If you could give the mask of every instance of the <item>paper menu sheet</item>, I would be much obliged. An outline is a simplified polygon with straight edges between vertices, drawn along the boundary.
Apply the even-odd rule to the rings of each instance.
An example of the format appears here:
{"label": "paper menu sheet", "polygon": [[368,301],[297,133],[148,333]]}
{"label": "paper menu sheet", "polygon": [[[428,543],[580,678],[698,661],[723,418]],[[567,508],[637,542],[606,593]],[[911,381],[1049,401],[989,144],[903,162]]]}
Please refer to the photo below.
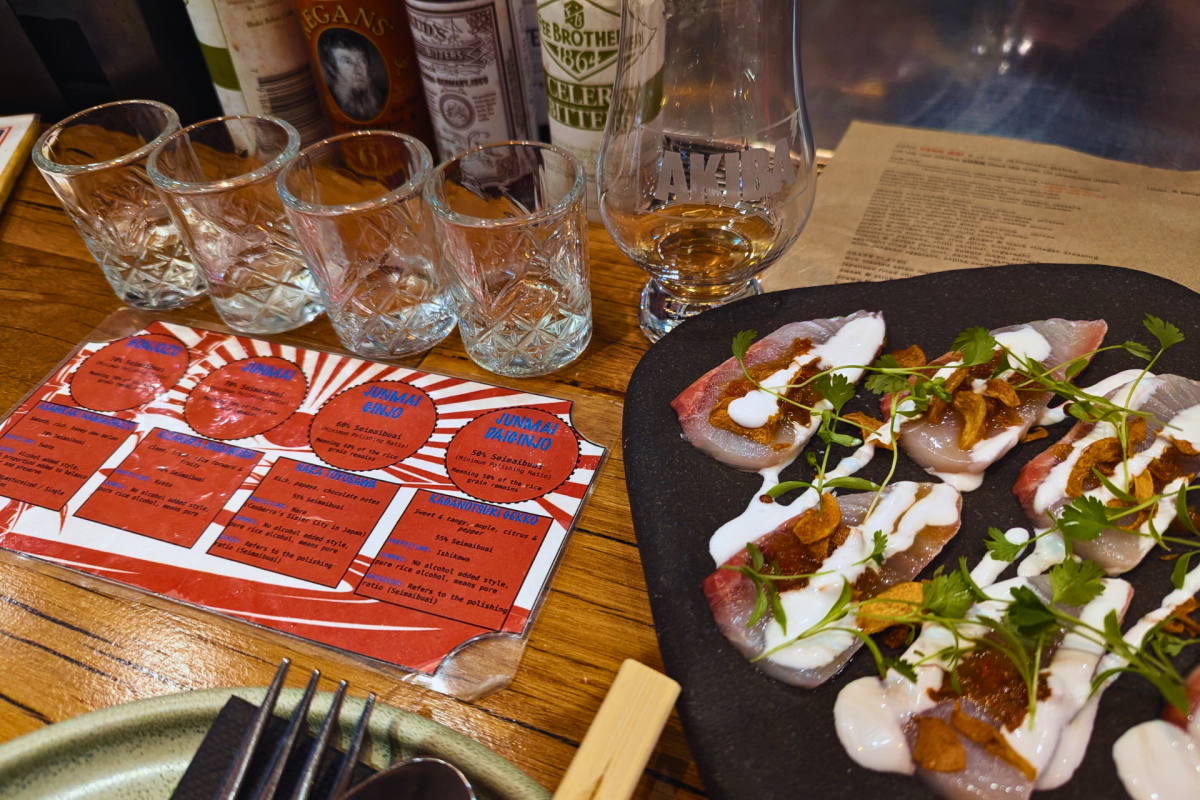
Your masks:
{"label": "paper menu sheet", "polygon": [[952,269],[1018,263],[1091,263],[1133,268],[1169,278],[1200,292],[1200,173],[1155,169],[1103,159],[1055,146],[1006,139],[854,122],[818,182],[813,213],[797,244],[764,274],[761,282],[767,291],[813,285],[899,278]]}
{"label": "paper menu sheet", "polygon": [[605,449],[579,436],[570,422],[571,402],[413,369],[156,320],[130,327],[115,340],[88,342],[0,423],[0,547],[413,671],[410,680],[467,700],[504,686],[514,671],[555,565],[601,464]]}

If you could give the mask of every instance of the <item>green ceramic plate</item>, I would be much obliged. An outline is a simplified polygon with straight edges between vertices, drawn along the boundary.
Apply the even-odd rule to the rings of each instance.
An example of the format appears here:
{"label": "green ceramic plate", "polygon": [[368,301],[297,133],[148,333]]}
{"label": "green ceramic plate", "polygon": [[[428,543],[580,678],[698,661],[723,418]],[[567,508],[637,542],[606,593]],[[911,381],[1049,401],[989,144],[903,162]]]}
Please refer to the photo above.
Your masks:
{"label": "green ceramic plate", "polygon": [[[231,694],[256,704],[261,703],[266,688],[238,688],[187,692],[133,702],[89,713],[39,730],[0,746],[0,800],[30,800],[48,798],[79,800],[167,800],[213,722]],[[370,722],[369,746],[364,744],[364,760],[375,769],[414,755],[434,755],[458,766],[467,776],[481,800],[548,800],[550,793],[523,772],[481,744],[446,727],[393,707],[376,703]],[[347,698],[340,715],[344,744],[362,710],[362,699]],[[332,693],[318,693],[308,716],[314,728],[329,709]],[[278,715],[290,714],[303,693],[297,688],[282,691],[277,707]]]}

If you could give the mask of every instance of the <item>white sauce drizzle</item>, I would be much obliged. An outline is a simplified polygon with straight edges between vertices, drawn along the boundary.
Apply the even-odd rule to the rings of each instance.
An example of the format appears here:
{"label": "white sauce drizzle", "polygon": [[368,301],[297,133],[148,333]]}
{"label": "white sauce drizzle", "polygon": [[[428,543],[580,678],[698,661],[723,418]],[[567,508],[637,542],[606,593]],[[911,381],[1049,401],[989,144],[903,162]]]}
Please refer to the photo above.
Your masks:
{"label": "white sauce drizzle", "polygon": [[[761,382],[763,387],[777,390],[787,387],[804,366],[814,363],[824,369],[853,365],[861,365],[870,360],[882,345],[885,331],[885,321],[879,316],[865,316],[848,322],[826,342],[814,346],[807,352],[795,358],[789,366],[774,373]],[[749,429],[760,428],[778,413],[779,397],[762,389],[756,389],[730,402],[727,410],[731,419],[741,427]],[[863,369],[839,369],[834,373],[843,375],[853,384],[861,378]]]}
{"label": "white sauce drizzle", "polygon": [[[710,554],[717,565],[723,564],[746,547],[747,542],[751,542],[771,532],[788,520],[817,505],[819,495],[811,488],[786,505],[774,502],[766,503],[759,499],[779,483],[780,473],[794,461],[798,453],[782,464],[760,470],[759,474],[763,477],[763,484],[743,513],[722,525],[710,539]],[[840,477],[848,477],[866,466],[873,458],[876,448],[875,443],[869,442],[860,447],[852,454],[841,459],[836,468],[825,474],[828,480]]]}
{"label": "white sauce drizzle", "polygon": [[[1055,756],[1054,784],[1049,783],[1043,788],[1055,788],[1070,779],[1081,762],[1092,732],[1095,718],[1095,711],[1105,690],[1116,680],[1111,676],[1104,684],[1096,689],[1088,703],[1065,732]],[[1182,588],[1166,595],[1159,608],[1143,617],[1126,631],[1123,637],[1132,647],[1140,648],[1144,637],[1153,627],[1172,613],[1177,607],[1200,591],[1200,565],[1186,574]],[[1095,674],[1124,665],[1124,660],[1112,653],[1107,653],[1100,661]]]}
{"label": "white sauce drizzle", "polygon": [[[1038,539],[1035,545],[1034,550],[1018,567],[1017,574],[1022,577],[1030,577],[1041,574],[1052,567],[1062,562],[1066,558],[1065,545],[1060,533],[1055,532]],[[1048,529],[1035,529],[1035,534],[1040,536]]]}
{"label": "white sauce drizzle", "polygon": [[959,491],[965,493],[973,491],[977,489],[981,486],[984,479],[984,473],[956,473],[942,472],[930,469],[926,469],[928,473],[942,480],[947,484],[952,486]]}
{"label": "white sauce drizzle", "polygon": [[[821,564],[820,571],[831,573],[812,578],[803,588],[781,592],[780,601],[787,615],[788,629],[786,633],[777,621],[771,620],[765,631],[765,647],[769,650],[786,643],[824,618],[841,594],[844,582],[854,583],[870,566],[862,562],[871,554],[874,531],[882,531],[888,538],[885,559],[910,548],[919,532],[925,527],[950,525],[958,520],[960,494],[949,486],[935,485],[925,497],[917,499],[920,484],[909,482],[895,483],[880,500],[867,518],[853,529],[844,543]],[[826,631],[783,648],[769,657],[774,662],[797,669],[816,669],[832,661],[853,644],[855,636],[839,631]]]}
{"label": "white sauce drizzle", "polygon": [[[932,706],[926,690],[940,688],[944,671],[941,664],[931,660],[915,667],[918,679],[914,684],[892,670],[883,680],[867,677],[851,682],[840,692],[835,704],[835,727],[840,741],[852,759],[861,766],[878,771],[912,774],[915,770],[902,728],[916,714]],[[954,643],[952,634],[940,626],[927,624],[905,654],[905,659],[913,663]],[[981,588],[993,587],[996,594],[989,592],[989,596],[1008,596],[1008,591],[1022,581],[1007,581],[997,586],[995,580],[1007,565],[986,555],[970,574]],[[1029,540],[1028,531],[1014,527],[1004,535],[1012,544],[1021,544]],[[975,613],[994,602],[975,606]]]}
{"label": "white sauce drizzle", "polygon": [[1194,800],[1200,796],[1200,742],[1187,732],[1162,719],[1149,721],[1133,727],[1119,738],[1113,748],[1113,757],[1123,784],[1133,800]]}
{"label": "white sauce drizzle", "polygon": [[1023,325],[1014,330],[993,334],[993,338],[1002,346],[1006,347],[1017,359],[1031,359],[1038,362],[1044,362],[1051,355],[1052,347],[1046,338],[1035,329],[1028,325]]}
{"label": "white sauce drizzle", "polygon": [[[1047,508],[1064,497],[1068,480],[1073,469],[1084,449],[1096,441],[1117,436],[1116,426],[1108,422],[1098,422],[1088,434],[1071,444],[1072,450],[1066,459],[1052,467],[1046,477],[1036,490],[1033,506],[1037,514],[1045,514]],[[1116,386],[1117,394],[1114,401],[1135,410],[1152,397],[1158,385],[1155,379],[1149,375],[1138,384],[1136,391],[1132,387],[1132,380]],[[1086,391],[1091,394],[1096,394],[1090,386]],[[1114,388],[1109,388],[1104,394],[1112,392]],[[1130,391],[1123,392],[1128,386]]]}

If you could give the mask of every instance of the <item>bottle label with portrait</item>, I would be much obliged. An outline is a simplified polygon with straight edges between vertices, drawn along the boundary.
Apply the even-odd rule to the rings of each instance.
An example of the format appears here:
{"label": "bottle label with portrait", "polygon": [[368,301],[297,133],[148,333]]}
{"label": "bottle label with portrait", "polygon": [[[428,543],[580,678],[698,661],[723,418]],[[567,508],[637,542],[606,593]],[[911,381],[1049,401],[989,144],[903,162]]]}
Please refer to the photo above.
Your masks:
{"label": "bottle label with portrait", "polygon": [[317,67],[325,102],[336,129],[340,132],[365,128],[388,129],[408,133],[431,144],[431,135],[406,13],[402,0],[355,0],[351,2],[332,2],[297,0],[296,6]]}
{"label": "bottle label with portrait", "polygon": [[496,141],[536,138],[536,120],[527,84],[532,74],[523,21],[523,6],[520,0],[468,0],[464,2],[428,2],[424,0],[408,0],[408,10],[417,58],[421,68],[429,110],[441,159],[448,159],[461,152]]}

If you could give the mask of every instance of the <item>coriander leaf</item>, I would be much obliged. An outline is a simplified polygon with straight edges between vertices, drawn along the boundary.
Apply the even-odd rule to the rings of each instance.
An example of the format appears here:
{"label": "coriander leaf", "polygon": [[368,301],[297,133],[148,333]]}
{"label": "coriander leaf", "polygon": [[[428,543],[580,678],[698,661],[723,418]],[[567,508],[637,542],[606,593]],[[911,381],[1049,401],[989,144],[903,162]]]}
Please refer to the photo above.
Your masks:
{"label": "coriander leaf", "polygon": [[764,556],[760,549],[752,542],[747,542],[746,548],[752,564],[754,571],[761,572],[765,561]]}
{"label": "coriander leaf", "polygon": [[823,427],[818,432],[819,438],[827,444],[836,444],[848,447],[856,447],[862,444],[861,440],[851,435],[838,433]]}
{"label": "coriander leaf", "polygon": [[873,393],[878,395],[899,393],[908,390],[910,386],[904,376],[885,373],[877,373],[869,376],[865,384],[867,389]]}
{"label": "coriander leaf", "polygon": [[887,548],[888,538],[881,530],[876,530],[873,536],[873,550],[866,560],[875,562],[878,566],[882,566],[884,561],[884,554]]}
{"label": "coriander leaf", "polygon": [[881,487],[874,483],[865,479],[853,477],[839,477],[828,481],[823,484],[823,488],[828,489],[841,488],[868,491],[879,491]]}
{"label": "coriander leaf", "polygon": [[1066,542],[1095,539],[1102,532],[1112,527],[1105,506],[1097,497],[1080,496],[1063,508],[1057,522]]}
{"label": "coriander leaf", "polygon": [[1162,630],[1155,631],[1155,639],[1154,646],[1168,656],[1173,658],[1178,655],[1187,646],[1188,642]]}
{"label": "coriander leaf", "polygon": [[1003,351],[997,366],[991,377],[994,378],[1000,378],[1000,376],[1012,369],[1009,359],[1009,355],[1007,351]]}
{"label": "coriander leaf", "polygon": [[780,496],[796,489],[804,489],[813,488],[812,484],[802,481],[787,481],[778,484],[767,491],[766,494],[773,499],[777,499]]}
{"label": "coriander leaf", "polygon": [[1066,409],[1069,414],[1074,417],[1083,421],[1090,421],[1094,419],[1095,412],[1093,405],[1084,401],[1080,401],[1076,400],[1067,404]]}
{"label": "coriander leaf", "polygon": [[1192,551],[1182,555],[1177,559],[1171,574],[1171,579],[1172,585],[1175,590],[1179,590],[1183,588],[1190,561],[1197,553],[1197,551]]}
{"label": "coriander leaf", "polygon": [[738,333],[732,340],[732,348],[734,356],[740,361],[743,360],[751,344],[758,334],[753,330],[746,330]]}
{"label": "coriander leaf", "polygon": [[1119,346],[1136,357],[1145,360],[1150,360],[1152,356],[1150,349],[1145,345],[1141,343],[1133,341],[1126,341]]}
{"label": "coriander leaf", "polygon": [[1088,359],[1084,358],[1079,358],[1068,363],[1064,372],[1065,378],[1068,381],[1072,379],[1088,365]]}
{"label": "coriander leaf", "polygon": [[959,573],[976,603],[986,601],[990,599],[972,577],[965,557],[960,556],[959,563]]}
{"label": "coriander leaf", "polygon": [[1165,350],[1174,345],[1184,341],[1184,336],[1180,330],[1172,324],[1147,313],[1144,325],[1148,331],[1158,339],[1161,349]]}
{"label": "coriander leaf", "polygon": [[837,373],[826,373],[819,376],[814,383],[816,391],[833,406],[836,412],[840,412],[841,408],[854,396],[855,391],[853,386],[844,375]]}
{"label": "coriander leaf", "polygon": [[953,343],[952,350],[962,353],[962,361],[961,366],[968,367],[989,362],[999,345],[986,328],[980,327],[972,327],[960,334]]}
{"label": "coriander leaf", "polygon": [[872,369],[879,370],[893,369],[898,370],[902,369],[895,357],[890,354],[883,354],[872,364]]}
{"label": "coriander leaf", "polygon": [[1185,484],[1180,486],[1176,500],[1176,518],[1189,531],[1195,536],[1200,537],[1200,531],[1198,531],[1192,519],[1187,506],[1187,486]]}
{"label": "coriander leaf", "polygon": [[885,354],[875,361],[871,369],[877,371],[868,377],[866,383],[868,390],[878,395],[908,391],[909,385],[905,376],[887,373],[881,370],[903,370],[893,355]]}
{"label": "coriander leaf", "polygon": [[1135,497],[1126,491],[1122,490],[1114,484],[1097,468],[1093,467],[1093,473],[1110,492],[1117,498],[1123,501],[1136,504],[1137,502]]}
{"label": "coriander leaf", "polygon": [[1025,544],[1014,544],[1005,537],[1004,532],[995,527],[989,527],[988,532],[989,539],[985,542],[985,546],[994,560],[1010,563],[1016,559]]}
{"label": "coriander leaf", "polygon": [[900,658],[885,656],[882,660],[885,667],[894,670],[914,684],[917,682],[917,676],[915,670],[914,665]]}
{"label": "coriander leaf", "polygon": [[944,379],[938,378],[930,381],[930,389],[937,397],[945,402],[949,403],[953,401],[953,396],[945,387],[945,383]]}
{"label": "coriander leaf", "polygon": [[1078,561],[1068,559],[1052,568],[1048,575],[1052,590],[1052,602],[1065,604],[1071,606],[1082,607],[1100,595],[1105,588],[1101,580],[1105,573],[1099,565],[1091,561]]}
{"label": "coriander leaf", "polygon": [[1120,627],[1120,623],[1115,610],[1109,612],[1104,619],[1104,627],[1105,637],[1109,640],[1110,644],[1115,644],[1119,647],[1124,646],[1124,639]]}
{"label": "coriander leaf", "polygon": [[962,575],[958,571],[947,574],[936,573],[932,579],[923,583],[923,591],[922,608],[937,616],[955,619],[962,619],[968,610],[974,603],[974,599]]}
{"label": "coriander leaf", "polygon": [[818,458],[816,453],[812,451],[807,451],[805,455],[806,462],[810,467],[815,469],[818,465]]}
{"label": "coriander leaf", "polygon": [[1058,621],[1054,614],[1034,591],[1024,585],[1010,589],[1013,600],[1005,614],[1005,619],[1019,635],[1029,639],[1035,639],[1058,628]]}
{"label": "coriander leaf", "polygon": [[766,592],[771,608],[774,620],[781,626],[783,634],[786,635],[787,631],[787,618],[776,588],[773,582],[769,582],[766,588]]}
{"label": "coriander leaf", "polygon": [[756,578],[752,578],[755,587],[756,595],[756,600],[753,612],[746,625],[747,628],[752,627],[760,621],[767,610],[768,604],[767,594],[762,582]]}

